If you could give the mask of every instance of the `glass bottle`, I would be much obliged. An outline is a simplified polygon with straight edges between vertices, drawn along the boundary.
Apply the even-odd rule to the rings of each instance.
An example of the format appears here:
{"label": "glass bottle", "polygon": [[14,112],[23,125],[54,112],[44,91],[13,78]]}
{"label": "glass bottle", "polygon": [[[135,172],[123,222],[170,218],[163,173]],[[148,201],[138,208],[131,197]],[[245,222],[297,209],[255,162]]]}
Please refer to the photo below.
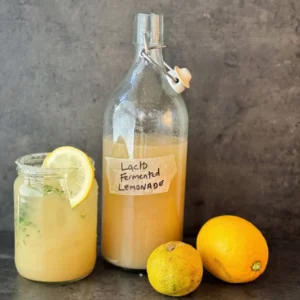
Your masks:
{"label": "glass bottle", "polygon": [[182,240],[184,212],[186,169],[188,122],[188,117],[186,107],[181,96],[173,90],[168,82],[166,75],[147,61],[140,55],[145,46],[145,40],[149,47],[149,55],[158,66],[164,69],[164,64],[161,47],[163,43],[163,16],[154,14],[137,14],[135,20],[135,55],[133,63],[128,73],[123,81],[113,94],[106,107],[104,118],[103,149],[103,186],[102,209],[102,256],[109,262],[117,266],[128,269],[146,269],[147,258],[153,250],[161,244],[173,240]]}

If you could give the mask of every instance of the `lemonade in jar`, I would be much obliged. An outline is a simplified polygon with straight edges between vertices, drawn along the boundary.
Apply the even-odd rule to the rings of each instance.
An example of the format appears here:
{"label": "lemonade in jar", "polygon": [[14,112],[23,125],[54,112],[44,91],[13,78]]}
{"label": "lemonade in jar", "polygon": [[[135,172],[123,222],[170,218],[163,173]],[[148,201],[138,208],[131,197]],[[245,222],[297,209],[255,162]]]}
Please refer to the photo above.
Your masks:
{"label": "lemonade in jar", "polygon": [[98,185],[94,177],[94,169],[93,162],[84,152],[72,147],[60,147],[51,153],[34,154],[23,156],[16,161],[18,175],[14,184],[15,243],[15,263],[19,274],[28,279],[43,282],[66,282],[75,281],[85,277],[92,272],[96,262],[97,224]]}

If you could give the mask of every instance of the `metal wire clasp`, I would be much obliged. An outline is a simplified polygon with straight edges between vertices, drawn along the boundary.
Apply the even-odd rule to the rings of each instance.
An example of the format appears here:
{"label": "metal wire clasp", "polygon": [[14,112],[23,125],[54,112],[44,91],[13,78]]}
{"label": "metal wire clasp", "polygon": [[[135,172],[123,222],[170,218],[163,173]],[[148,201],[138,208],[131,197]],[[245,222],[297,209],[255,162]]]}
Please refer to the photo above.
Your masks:
{"label": "metal wire clasp", "polygon": [[[156,68],[163,73],[168,77],[175,83],[179,82],[178,78],[174,77],[164,69],[159,66],[149,55],[148,52],[154,49],[161,49],[166,47],[166,45],[160,45],[149,47],[147,42],[146,35],[144,35],[144,48],[140,53],[140,57],[144,58],[146,60]],[[174,70],[169,66],[169,65],[164,62],[165,67],[170,71]]]}

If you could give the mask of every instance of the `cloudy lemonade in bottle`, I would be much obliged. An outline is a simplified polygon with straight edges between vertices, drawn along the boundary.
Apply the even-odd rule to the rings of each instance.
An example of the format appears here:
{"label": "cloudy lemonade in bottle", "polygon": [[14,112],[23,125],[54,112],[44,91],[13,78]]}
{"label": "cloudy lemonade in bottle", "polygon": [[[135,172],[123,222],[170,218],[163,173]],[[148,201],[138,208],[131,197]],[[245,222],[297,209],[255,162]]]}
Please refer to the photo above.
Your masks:
{"label": "cloudy lemonade in bottle", "polygon": [[[117,266],[128,269],[146,269],[147,258],[157,246],[168,241],[182,239],[183,227],[186,169],[188,118],[186,108],[181,95],[174,90],[169,83],[166,74],[160,71],[165,67],[162,56],[163,34],[163,16],[154,14],[137,14],[136,18],[134,42],[136,50],[133,64],[123,82],[114,93],[107,105],[104,115],[103,150],[102,197],[102,244],[101,248],[104,259]],[[151,50],[147,51],[148,60],[143,56],[146,48]]]}
{"label": "cloudy lemonade in bottle", "polygon": [[[133,146],[134,150],[133,159],[128,159],[128,152],[124,143],[115,143],[110,139],[104,139],[103,149],[104,153],[103,170],[104,181],[103,188],[103,197],[104,201],[102,209],[103,220],[102,243],[102,252],[105,258],[110,262],[121,267],[133,269],[145,269],[145,263],[150,253],[159,245],[167,241],[182,239],[186,162],[187,141],[174,137],[149,135],[147,139],[147,144],[143,146],[138,138]],[[111,161],[115,163],[112,168]]]}

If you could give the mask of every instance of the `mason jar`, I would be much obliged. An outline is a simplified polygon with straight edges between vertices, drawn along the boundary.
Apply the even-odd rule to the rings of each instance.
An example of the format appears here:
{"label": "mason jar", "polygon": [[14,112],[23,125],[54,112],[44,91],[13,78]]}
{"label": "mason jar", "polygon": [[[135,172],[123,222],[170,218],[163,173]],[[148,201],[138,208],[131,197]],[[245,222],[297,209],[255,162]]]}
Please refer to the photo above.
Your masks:
{"label": "mason jar", "polygon": [[65,192],[64,185],[66,174],[71,173],[75,169],[50,169],[41,167],[47,153],[25,155],[16,161],[18,176],[14,183],[14,208],[15,230],[15,265],[20,275],[31,280],[43,282],[66,282],[75,281],[85,277],[92,272],[96,261],[97,229],[98,185],[95,179],[88,197],[79,205],[72,210]]}

